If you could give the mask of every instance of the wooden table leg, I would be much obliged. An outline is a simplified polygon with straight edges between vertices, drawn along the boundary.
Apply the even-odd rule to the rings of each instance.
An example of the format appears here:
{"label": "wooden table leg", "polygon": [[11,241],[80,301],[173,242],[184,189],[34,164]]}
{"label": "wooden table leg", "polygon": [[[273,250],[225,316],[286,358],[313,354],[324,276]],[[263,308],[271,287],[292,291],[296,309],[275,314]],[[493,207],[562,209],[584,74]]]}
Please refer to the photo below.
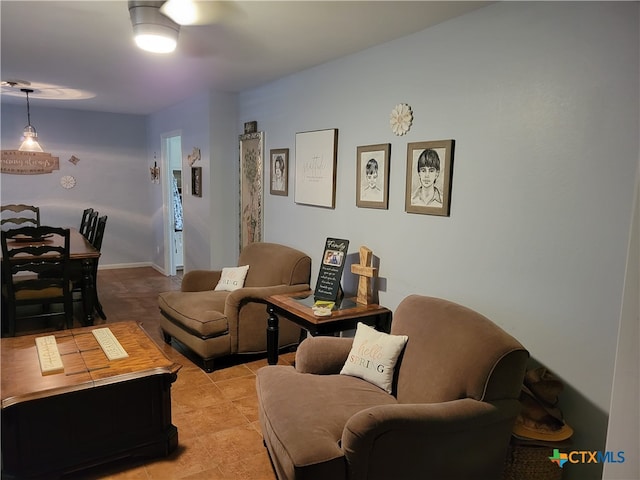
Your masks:
{"label": "wooden table leg", "polygon": [[94,279],[92,274],[93,266],[91,259],[82,260],[83,281],[82,282],[82,298],[84,318],[82,320],[83,325],[90,326],[94,324],[94,288],[93,283]]}
{"label": "wooden table leg", "polygon": [[278,317],[276,314],[274,308],[268,304],[267,311],[269,314],[267,325],[267,330],[266,334],[267,338],[267,357],[269,365],[274,365],[278,363],[279,321]]}

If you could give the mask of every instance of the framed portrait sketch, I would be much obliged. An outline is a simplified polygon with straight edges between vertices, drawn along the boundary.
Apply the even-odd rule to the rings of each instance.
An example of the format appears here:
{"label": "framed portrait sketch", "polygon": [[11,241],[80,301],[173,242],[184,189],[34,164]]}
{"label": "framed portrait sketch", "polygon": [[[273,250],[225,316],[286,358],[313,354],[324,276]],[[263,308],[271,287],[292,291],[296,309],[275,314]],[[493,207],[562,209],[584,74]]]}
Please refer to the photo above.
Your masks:
{"label": "framed portrait sketch", "polygon": [[263,131],[254,133],[239,135],[240,145],[240,246],[240,251],[250,243],[262,241],[263,225]]}
{"label": "framed portrait sketch", "polygon": [[295,186],[294,199],[296,203],[332,208],[335,208],[337,149],[338,129],[328,129],[324,130],[296,133],[295,158]]}
{"label": "framed portrait sketch", "polygon": [[270,193],[274,195],[288,196],[289,149],[272,149],[270,152]]}
{"label": "framed portrait sketch", "polygon": [[192,191],[192,195],[198,197],[202,197],[202,167],[191,167]]}
{"label": "framed portrait sketch", "polygon": [[356,205],[359,207],[387,209],[388,207],[389,165],[390,153],[390,143],[357,147],[356,166]]}
{"label": "framed portrait sketch", "polygon": [[453,160],[454,140],[435,141],[408,143],[407,148],[406,190],[405,203],[405,212],[414,213],[443,216],[449,216]]}

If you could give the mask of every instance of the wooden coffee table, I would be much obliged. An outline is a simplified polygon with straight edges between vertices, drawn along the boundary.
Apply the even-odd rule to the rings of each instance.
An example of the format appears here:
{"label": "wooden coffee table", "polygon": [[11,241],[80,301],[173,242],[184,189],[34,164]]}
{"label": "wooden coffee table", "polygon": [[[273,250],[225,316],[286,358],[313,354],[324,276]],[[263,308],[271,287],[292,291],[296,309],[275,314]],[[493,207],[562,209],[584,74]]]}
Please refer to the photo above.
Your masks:
{"label": "wooden coffee table", "polygon": [[170,388],[181,366],[170,361],[136,322],[119,322],[100,326],[109,328],[129,356],[119,360],[109,360],[91,332],[96,326],[54,332],[65,372],[46,375],[41,374],[35,338],[51,334],[33,335],[1,339],[2,478],[53,477],[121,458],[137,455],[155,456],[166,455],[175,449],[178,441],[177,430],[171,422]]}
{"label": "wooden coffee table", "polygon": [[279,315],[299,325],[305,329],[312,335],[328,335],[347,330],[355,329],[359,321],[371,326],[381,331],[388,332],[391,324],[392,311],[377,304],[364,305],[356,303],[354,299],[345,299],[332,311],[331,316],[321,317],[314,315],[312,308],[314,300],[312,291],[294,293],[270,296],[266,300],[269,315],[267,330],[267,358],[270,365],[276,364],[278,360]]}

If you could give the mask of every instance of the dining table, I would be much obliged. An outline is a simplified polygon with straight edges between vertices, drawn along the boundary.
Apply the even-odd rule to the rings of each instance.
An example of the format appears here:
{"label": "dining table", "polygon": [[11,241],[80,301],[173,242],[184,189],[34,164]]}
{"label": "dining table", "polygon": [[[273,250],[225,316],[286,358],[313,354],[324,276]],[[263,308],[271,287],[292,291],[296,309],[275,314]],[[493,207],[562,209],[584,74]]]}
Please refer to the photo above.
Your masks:
{"label": "dining table", "polygon": [[[81,292],[83,308],[83,317],[81,320],[82,326],[91,326],[94,322],[94,312],[96,304],[95,285],[96,279],[93,274],[93,265],[97,261],[101,254],[77,228],[71,227],[65,227],[70,229],[70,252],[69,257],[71,263],[80,264],[82,273]],[[50,242],[62,244],[62,238],[58,236],[54,236],[46,241]],[[6,243],[9,250],[18,243],[14,241],[10,241]]]}

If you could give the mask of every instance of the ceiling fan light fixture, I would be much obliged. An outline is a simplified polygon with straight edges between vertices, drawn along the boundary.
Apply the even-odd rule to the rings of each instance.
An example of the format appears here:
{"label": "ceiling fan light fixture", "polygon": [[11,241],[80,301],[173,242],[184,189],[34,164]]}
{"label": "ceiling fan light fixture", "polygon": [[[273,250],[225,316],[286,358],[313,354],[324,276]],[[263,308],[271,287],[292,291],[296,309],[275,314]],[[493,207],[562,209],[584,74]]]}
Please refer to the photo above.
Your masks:
{"label": "ceiling fan light fixture", "polygon": [[198,20],[198,12],[195,4],[193,0],[167,0],[160,9],[161,13],[162,13],[180,25],[190,25],[195,24]]}
{"label": "ceiling fan light fixture", "polygon": [[161,26],[155,25],[144,25],[134,26],[134,37],[136,45],[143,50],[155,53],[170,53],[176,50],[178,33],[169,29],[165,30]]}
{"label": "ceiling fan light fixture", "polygon": [[134,35],[135,41],[138,47],[146,51],[157,53],[170,53],[174,51],[177,45],[179,29],[179,25],[174,22],[160,12],[160,8],[164,2],[150,1],[129,1],[129,9]]}

